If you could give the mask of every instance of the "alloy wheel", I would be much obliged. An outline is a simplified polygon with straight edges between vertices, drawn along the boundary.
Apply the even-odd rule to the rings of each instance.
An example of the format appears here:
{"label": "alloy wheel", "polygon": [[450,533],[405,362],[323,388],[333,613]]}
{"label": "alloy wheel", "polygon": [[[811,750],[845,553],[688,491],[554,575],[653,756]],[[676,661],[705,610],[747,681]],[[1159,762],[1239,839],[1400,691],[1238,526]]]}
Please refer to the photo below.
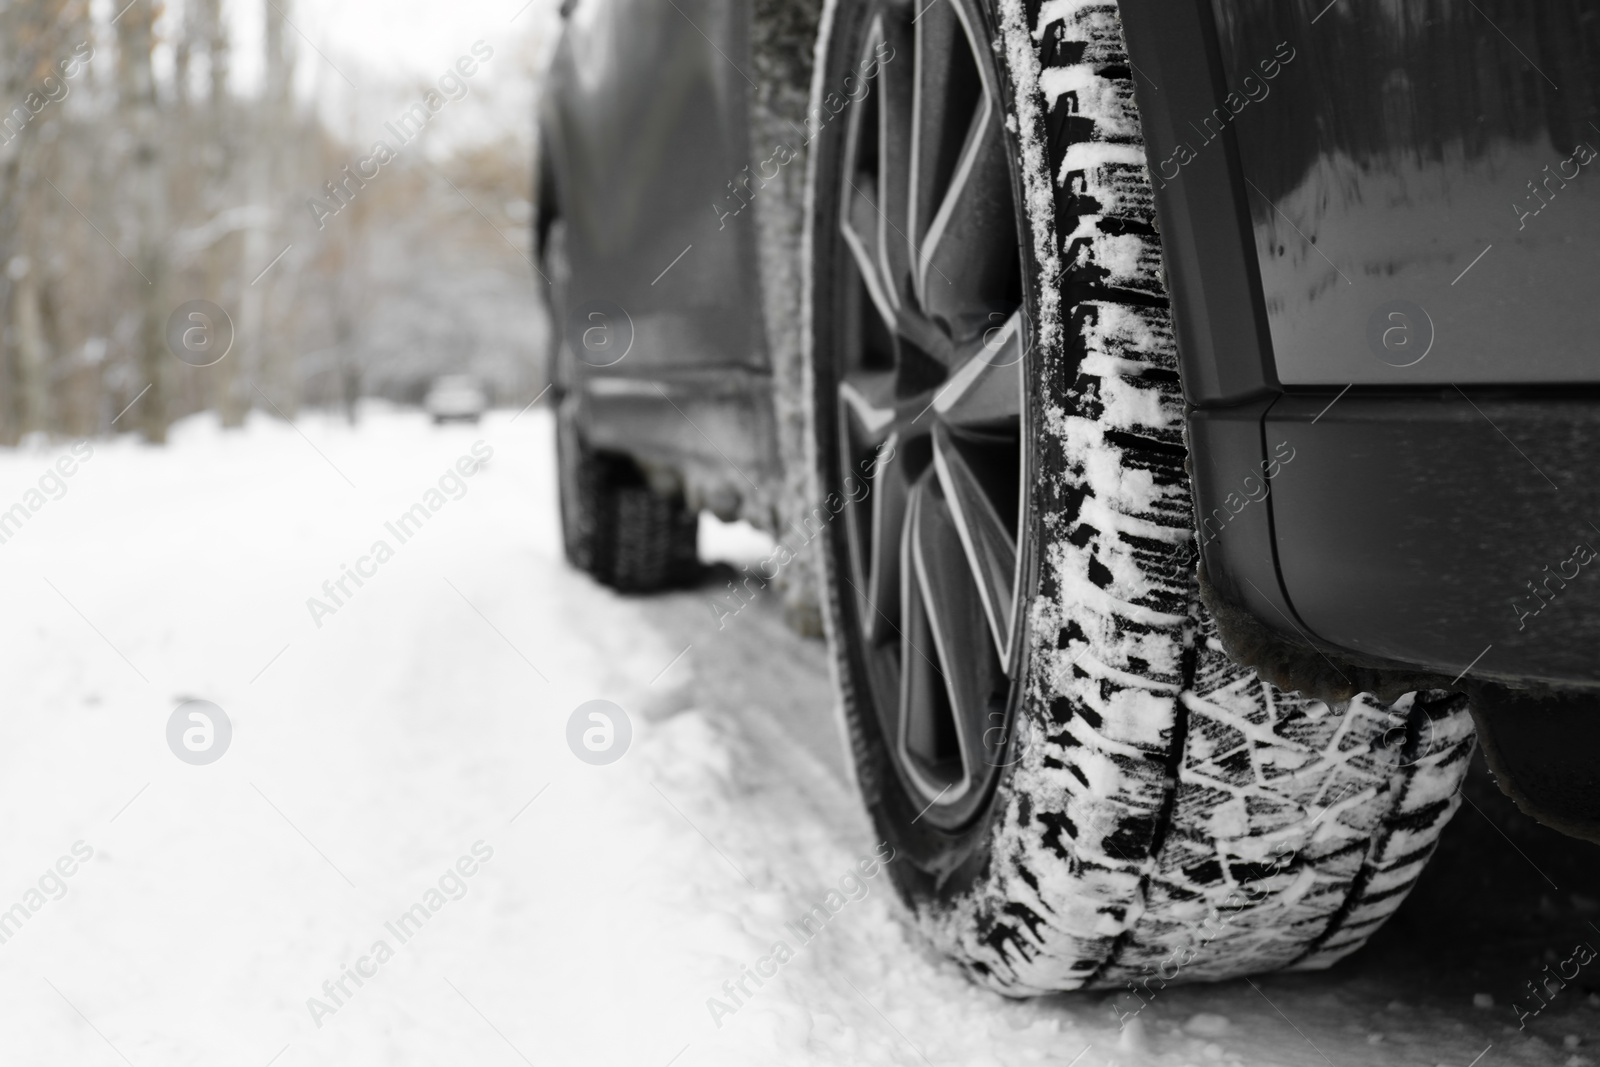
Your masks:
{"label": "alloy wheel", "polygon": [[843,581],[868,692],[899,777],[933,827],[956,829],[978,812],[1006,758],[1019,656],[1026,460],[1024,365],[1028,345],[1013,172],[997,73],[979,11],[959,0],[938,0],[924,8],[884,2],[869,14],[862,56],[893,56],[880,67],[876,85],[847,118],[839,179],[836,346],[838,461],[846,481],[867,470],[868,493],[846,511]]}

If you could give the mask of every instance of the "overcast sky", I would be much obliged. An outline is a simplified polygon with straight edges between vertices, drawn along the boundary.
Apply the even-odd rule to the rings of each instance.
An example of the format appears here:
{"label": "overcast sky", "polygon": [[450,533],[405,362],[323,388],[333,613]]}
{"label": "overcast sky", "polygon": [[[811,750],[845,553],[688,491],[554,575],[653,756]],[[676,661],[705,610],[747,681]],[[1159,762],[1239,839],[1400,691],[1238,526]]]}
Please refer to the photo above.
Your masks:
{"label": "overcast sky", "polygon": [[[494,126],[529,120],[531,74],[558,21],[554,13],[559,0],[354,0],[222,0],[232,37],[232,82],[237,92],[251,93],[259,86],[262,68],[262,25],[267,3],[274,2],[287,14],[296,55],[296,89],[301,98],[314,103],[334,129],[363,143],[376,135],[385,117],[416,95],[423,81],[433,82],[481,39],[495,54],[471,80],[472,103],[452,110],[453,123],[441,125],[439,140],[486,136]],[[158,32],[170,42],[182,18],[183,0],[168,0]],[[105,31],[110,18],[129,0],[92,0],[97,23]],[[157,69],[171,73],[171,49],[165,47],[157,54]]]}
{"label": "overcast sky", "polygon": [[[499,50],[531,32],[556,4],[549,0],[440,0],[293,0],[289,5],[277,0],[301,35],[303,67],[330,62],[359,84],[362,74],[382,76],[435,76],[480,38]],[[255,71],[259,71],[261,12],[267,0],[225,0],[235,27],[235,37],[249,54]],[[327,56],[325,61],[312,50],[313,46]],[[316,72],[301,70],[303,78]]]}

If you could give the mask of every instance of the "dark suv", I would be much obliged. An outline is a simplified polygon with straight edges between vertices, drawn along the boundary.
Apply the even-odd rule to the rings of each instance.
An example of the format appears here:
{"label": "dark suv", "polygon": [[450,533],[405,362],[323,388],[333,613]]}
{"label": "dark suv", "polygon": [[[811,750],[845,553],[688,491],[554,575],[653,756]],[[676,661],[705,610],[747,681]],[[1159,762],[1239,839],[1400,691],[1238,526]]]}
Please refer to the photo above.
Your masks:
{"label": "dark suv", "polygon": [[744,583],[800,586],[812,558],[861,795],[898,854],[894,877],[926,934],[984,982],[1014,994],[1326,966],[1360,946],[1407,894],[1451,814],[1477,738],[1503,788],[1541,821],[1592,839],[1600,829],[1599,582],[1600,326],[1600,209],[1600,1],[1378,0],[573,0],[542,106],[537,242],[554,297],[563,520],[569,557],[603,582],[634,591],[670,585],[693,573],[696,512],[751,518],[780,537],[780,551]]}

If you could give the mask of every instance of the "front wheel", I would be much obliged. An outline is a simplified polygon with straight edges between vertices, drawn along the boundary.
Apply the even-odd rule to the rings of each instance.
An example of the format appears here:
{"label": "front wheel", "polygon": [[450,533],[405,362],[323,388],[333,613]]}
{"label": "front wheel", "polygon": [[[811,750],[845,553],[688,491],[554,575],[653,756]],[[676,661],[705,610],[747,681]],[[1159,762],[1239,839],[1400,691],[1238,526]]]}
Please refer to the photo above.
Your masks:
{"label": "front wheel", "polygon": [[1337,708],[1281,692],[1229,661],[1200,602],[1193,565],[1175,565],[1193,539],[1178,367],[1139,123],[1116,9],[1103,1],[1044,5],[1048,25],[1023,25],[1023,6],[972,0],[837,0],[824,23],[818,88],[867,84],[824,124],[815,142],[810,243],[811,411],[818,497],[846,502],[823,537],[826,617],[859,784],[877,827],[903,858],[891,868],[924,933],[983,982],[1010,994],[1212,979],[1284,967],[1323,968],[1360,946],[1405,897],[1455,806],[1474,740],[1463,697],[1413,693],[1389,707],[1365,696]]}

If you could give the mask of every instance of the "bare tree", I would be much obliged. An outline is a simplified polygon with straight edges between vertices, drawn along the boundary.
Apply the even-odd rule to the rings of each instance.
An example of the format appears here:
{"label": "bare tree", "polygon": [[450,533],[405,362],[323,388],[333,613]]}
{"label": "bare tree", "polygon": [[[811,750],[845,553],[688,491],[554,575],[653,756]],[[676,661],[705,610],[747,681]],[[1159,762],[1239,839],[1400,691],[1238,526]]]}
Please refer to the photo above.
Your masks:
{"label": "bare tree", "polygon": [[70,40],[84,29],[88,14],[81,0],[18,0],[0,8],[0,38],[9,46],[0,56],[0,181],[0,324],[0,425],[0,440],[13,441],[22,433],[47,428],[51,421],[49,378],[51,354],[40,311],[38,266],[47,205],[44,196],[56,196],[41,179],[48,146],[44,131],[59,118],[56,103],[67,92],[59,65],[71,55]]}
{"label": "bare tree", "polygon": [[146,286],[139,299],[138,362],[148,391],[140,401],[138,423],[148,441],[165,443],[169,423],[168,364],[172,357],[166,347],[168,261],[167,250],[169,220],[164,162],[165,136],[160,114],[157,88],[151,61],[155,42],[154,25],[160,11],[159,4],[139,2],[128,7],[117,21],[119,109],[132,133],[132,157],[129,168],[134,227],[137,235],[135,262]]}
{"label": "bare tree", "polygon": [[[293,415],[298,397],[281,338],[269,327],[269,304],[276,278],[257,283],[254,277],[277,252],[277,228],[267,213],[247,231],[240,268],[239,361],[233,372],[250,376],[252,389],[259,389],[256,380],[266,381],[266,393],[283,413]],[[284,158],[293,128],[292,69],[293,58],[286,33],[288,0],[264,0],[264,92],[255,116],[256,137],[252,138],[248,165],[249,201],[252,205],[268,205],[289,170]]]}
{"label": "bare tree", "polygon": [[[534,396],[543,377],[530,355],[536,348],[525,251],[506,242],[527,223],[527,130],[429,162],[414,153],[384,166],[381,177],[347,186],[337,222],[307,233],[304,205],[369,148],[333,133],[292,91],[295,60],[290,0],[238,0],[263,17],[264,75],[259,93],[243,94],[232,83],[232,50],[220,0],[184,0],[176,18],[164,19],[161,0],[120,0],[96,25],[86,0],[0,0],[0,273],[0,446],[30,433],[135,431],[162,442],[174,420],[209,408],[236,426],[264,395],[291,417],[302,402],[341,406],[351,417],[364,390],[414,402],[434,375],[457,368],[484,372],[506,396]],[[168,352],[165,325],[175,306],[192,299],[211,299],[232,315],[238,332],[232,352],[214,367],[190,368]],[[366,99],[352,99],[350,129],[370,138],[382,123]],[[173,49],[170,76],[151,60],[160,34]]]}

